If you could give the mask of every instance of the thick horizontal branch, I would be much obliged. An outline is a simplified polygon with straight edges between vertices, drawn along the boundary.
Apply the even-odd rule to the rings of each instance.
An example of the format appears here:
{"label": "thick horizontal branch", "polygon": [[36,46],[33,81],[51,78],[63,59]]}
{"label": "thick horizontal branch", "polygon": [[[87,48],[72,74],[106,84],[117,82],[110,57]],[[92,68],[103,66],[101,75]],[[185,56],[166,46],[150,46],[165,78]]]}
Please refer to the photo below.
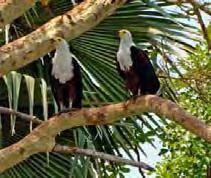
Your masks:
{"label": "thick horizontal branch", "polygon": [[1,47],[0,50],[0,76],[5,74],[12,70],[15,70],[22,67],[43,56],[47,53],[51,51],[55,48],[54,39],[56,37],[61,37],[70,40],[75,38],[94,27],[98,24],[105,18],[113,13],[117,8],[122,6],[127,0],[86,0],[63,15],[57,17],[51,20],[39,28],[35,31],[21,38]]}
{"label": "thick horizontal branch", "polygon": [[154,170],[154,168],[143,162],[140,162],[134,161],[120,157],[113,155],[107,154],[102,152],[98,152],[94,150],[88,149],[83,149],[76,147],[70,147],[66,146],[56,145],[52,151],[55,152],[63,153],[68,154],[77,154],[85,156],[87,156],[98,159],[102,159],[113,162],[118,163],[120,163],[133,166],[136,167],[147,170],[152,171]]}
{"label": "thick horizontal branch", "polygon": [[0,2],[0,28],[2,28],[6,25],[10,23],[17,18],[22,15],[26,11],[35,5],[35,0],[6,0],[2,1],[2,0]]}
{"label": "thick horizontal branch", "polygon": [[21,112],[18,112],[12,109],[4,107],[0,107],[0,114],[4,114],[15,115],[21,118],[26,121],[30,122],[31,121],[36,124],[40,124],[44,122],[43,121],[34,116],[29,115]]}
{"label": "thick horizontal branch", "polygon": [[[152,171],[154,170],[154,168],[143,162],[139,162],[130,160],[113,155],[102,153],[104,152],[98,152],[94,150],[88,149],[82,149],[77,147],[73,147],[63,146],[56,144],[52,151],[55,152],[70,154],[78,154],[80,155],[92,157],[98,159],[102,159],[113,162],[120,163],[133,166],[147,170]],[[31,121],[36,124],[40,124],[45,122],[39,119],[34,116],[29,115],[21,112],[18,112],[12,109],[4,107],[0,107],[0,114],[6,114],[11,115],[11,114],[15,115],[24,120],[29,122]]]}
{"label": "thick horizontal branch", "polygon": [[[63,153],[68,154],[78,154],[80,155],[92,157],[98,159],[102,159],[113,162],[120,163],[133,166],[147,170],[152,171],[155,169],[143,162],[139,162],[130,160],[113,155],[102,153],[104,152],[98,152],[94,150],[88,149],[82,149],[77,147],[73,147],[63,146],[56,144],[52,151],[55,152]],[[44,122],[45,121],[40,120],[34,116],[31,116],[27,114],[20,112],[15,111],[12,109],[4,107],[0,107],[0,113],[3,114],[12,114],[17,116],[24,120],[29,122],[31,121],[36,124],[40,124]]]}
{"label": "thick horizontal branch", "polygon": [[126,102],[119,103],[96,108],[84,108],[80,110],[62,114],[56,115],[36,128],[28,135],[20,141],[4,149],[0,150],[0,173],[18,163],[24,160],[30,156],[37,153],[42,152],[51,152],[55,145],[55,137],[58,133],[62,131],[70,128],[88,125],[92,125],[109,124],[129,116],[136,115],[140,114],[144,112],[153,112],[165,118],[168,118],[176,122],[188,130],[209,142],[211,142],[211,126],[207,126],[205,123],[193,116],[186,112],[170,100],[166,100],[157,96],[151,95],[148,95],[137,98],[136,100],[133,99]]}

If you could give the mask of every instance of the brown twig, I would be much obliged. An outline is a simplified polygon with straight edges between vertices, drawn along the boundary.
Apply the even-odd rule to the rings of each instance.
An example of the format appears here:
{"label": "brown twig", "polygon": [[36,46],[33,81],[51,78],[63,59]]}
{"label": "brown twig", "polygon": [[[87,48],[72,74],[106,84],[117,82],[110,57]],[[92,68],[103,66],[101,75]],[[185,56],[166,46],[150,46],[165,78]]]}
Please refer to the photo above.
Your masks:
{"label": "brown twig", "polygon": [[197,7],[208,14],[211,15],[211,8],[207,7],[211,4],[205,3],[203,3],[203,4],[196,0],[165,0],[168,2],[178,5],[182,3],[190,3],[194,5],[196,7]]}
{"label": "brown twig", "polygon": [[88,149],[83,149],[76,147],[71,147],[59,145],[56,145],[53,149],[52,151],[55,152],[63,153],[68,154],[77,154],[91,157],[95,158],[99,159],[98,158],[113,162],[118,163],[120,163],[133,166],[136,167],[151,171],[154,171],[154,168],[143,162],[138,162],[131,160],[120,157],[113,155],[107,154],[102,152],[98,152],[94,150]]}
{"label": "brown twig", "polygon": [[208,34],[207,29],[203,21],[203,19],[199,10],[201,10],[205,12],[210,15],[211,15],[211,8],[208,7],[209,4],[205,3],[203,4],[195,0],[166,0],[166,1],[174,4],[179,5],[183,3],[189,3],[193,6],[195,15],[196,15],[199,23],[201,27],[204,39],[207,41],[209,51],[211,48],[211,40],[209,38]]}
{"label": "brown twig", "polygon": [[211,166],[209,165],[207,165],[207,173],[206,178],[211,178]]}
{"label": "brown twig", "polygon": [[168,79],[183,80],[187,80],[188,81],[193,80],[200,81],[206,79],[207,80],[211,78],[211,76],[207,75],[208,76],[204,76],[200,78],[192,77],[188,76],[190,77],[175,77],[164,75],[158,75],[158,78]]}
{"label": "brown twig", "polygon": [[210,15],[211,15],[211,10],[208,6],[207,3],[203,3],[203,4],[195,0],[186,0],[186,2],[188,2],[195,6],[196,8],[200,9]]}
{"label": "brown twig", "polygon": [[210,78],[209,74],[208,76],[203,76],[203,78],[201,77],[202,78],[186,77],[174,77],[159,75],[158,77],[160,78],[172,80],[172,79],[175,80],[179,80],[188,85],[189,88],[190,86],[190,89],[197,93],[198,93],[198,95],[199,99],[200,99],[205,102],[209,103],[210,102],[209,97],[205,96],[207,95],[203,93],[197,86],[197,84],[195,85],[196,87],[195,89],[192,85],[194,80],[196,83],[197,81],[201,82],[199,81],[203,82],[203,79],[207,79],[206,80],[210,79]]}
{"label": "brown twig", "polygon": [[31,122],[31,121],[36,124],[40,124],[44,122],[43,121],[34,116],[29,115],[21,112],[16,111],[12,109],[4,107],[0,107],[0,113],[3,114],[15,115],[25,120],[26,121]]}
{"label": "brown twig", "polygon": [[194,10],[195,15],[197,16],[198,22],[200,25],[204,39],[206,40],[208,45],[208,49],[211,50],[211,40],[209,38],[207,29],[205,24],[204,23],[203,19],[199,10],[199,7],[192,2],[192,0],[190,0]]}

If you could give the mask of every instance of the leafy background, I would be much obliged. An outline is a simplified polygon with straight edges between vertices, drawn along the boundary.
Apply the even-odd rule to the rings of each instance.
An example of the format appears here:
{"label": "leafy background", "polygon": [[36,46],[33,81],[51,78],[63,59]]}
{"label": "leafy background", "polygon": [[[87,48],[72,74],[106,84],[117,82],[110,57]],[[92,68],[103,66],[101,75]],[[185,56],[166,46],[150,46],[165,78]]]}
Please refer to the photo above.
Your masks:
{"label": "leafy background", "polygon": [[[173,177],[184,176],[197,178],[200,177],[209,177],[211,169],[210,164],[211,166],[211,144],[205,141],[186,131],[175,123],[171,123],[165,126],[166,133],[161,135],[163,142],[163,147],[161,150],[160,154],[163,155],[163,160],[161,164],[156,166],[157,173],[157,177]],[[171,79],[176,91],[180,92],[179,93],[178,98],[180,105],[184,108],[189,112],[201,118],[208,124],[211,122],[211,83],[210,79],[211,75],[210,71],[210,54],[208,50],[207,45],[202,43],[202,44],[196,46],[194,53],[189,55],[189,57],[185,60],[180,60],[177,65],[181,67],[185,71],[185,75],[181,80],[175,79]]]}

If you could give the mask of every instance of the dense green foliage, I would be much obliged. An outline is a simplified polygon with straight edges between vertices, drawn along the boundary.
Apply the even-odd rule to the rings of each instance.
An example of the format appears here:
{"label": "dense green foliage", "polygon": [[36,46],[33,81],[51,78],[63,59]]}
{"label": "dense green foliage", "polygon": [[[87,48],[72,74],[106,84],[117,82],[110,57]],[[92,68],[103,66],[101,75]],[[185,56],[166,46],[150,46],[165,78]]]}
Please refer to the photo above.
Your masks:
{"label": "dense green foliage", "polygon": [[[206,177],[207,170],[211,165],[211,144],[206,142],[192,134],[183,129],[175,123],[170,123],[166,126],[165,131],[166,133],[162,135],[163,139],[163,147],[161,151],[163,161],[157,165],[157,177],[161,178],[165,177],[167,178],[180,177],[184,177],[201,178]],[[179,60],[178,65],[184,70],[184,74],[182,78],[176,79],[171,80],[176,92],[178,96],[178,103],[188,111],[199,118],[203,119],[207,123],[211,124],[211,65],[210,54],[207,49],[206,45],[202,44],[197,46],[193,54],[190,54],[188,58],[186,59],[183,58]]]}

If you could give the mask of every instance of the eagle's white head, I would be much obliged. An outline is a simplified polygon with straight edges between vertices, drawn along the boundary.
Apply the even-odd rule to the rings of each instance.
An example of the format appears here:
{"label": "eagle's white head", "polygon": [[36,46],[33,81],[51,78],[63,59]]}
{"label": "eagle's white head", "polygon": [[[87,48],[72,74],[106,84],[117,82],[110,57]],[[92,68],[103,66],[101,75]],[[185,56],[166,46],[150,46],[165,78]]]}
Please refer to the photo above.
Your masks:
{"label": "eagle's white head", "polygon": [[120,68],[121,70],[126,71],[130,70],[130,66],[131,67],[133,63],[132,64],[131,53],[131,49],[130,51],[131,46],[135,46],[135,45],[132,38],[132,34],[127,30],[123,29],[119,31],[120,42],[119,49],[117,53],[117,61],[119,62]]}
{"label": "eagle's white head", "polygon": [[125,29],[121,29],[123,30],[119,30],[120,45],[125,45],[123,46],[131,47],[132,45],[136,46],[135,45],[133,41],[132,35],[130,31]]}

